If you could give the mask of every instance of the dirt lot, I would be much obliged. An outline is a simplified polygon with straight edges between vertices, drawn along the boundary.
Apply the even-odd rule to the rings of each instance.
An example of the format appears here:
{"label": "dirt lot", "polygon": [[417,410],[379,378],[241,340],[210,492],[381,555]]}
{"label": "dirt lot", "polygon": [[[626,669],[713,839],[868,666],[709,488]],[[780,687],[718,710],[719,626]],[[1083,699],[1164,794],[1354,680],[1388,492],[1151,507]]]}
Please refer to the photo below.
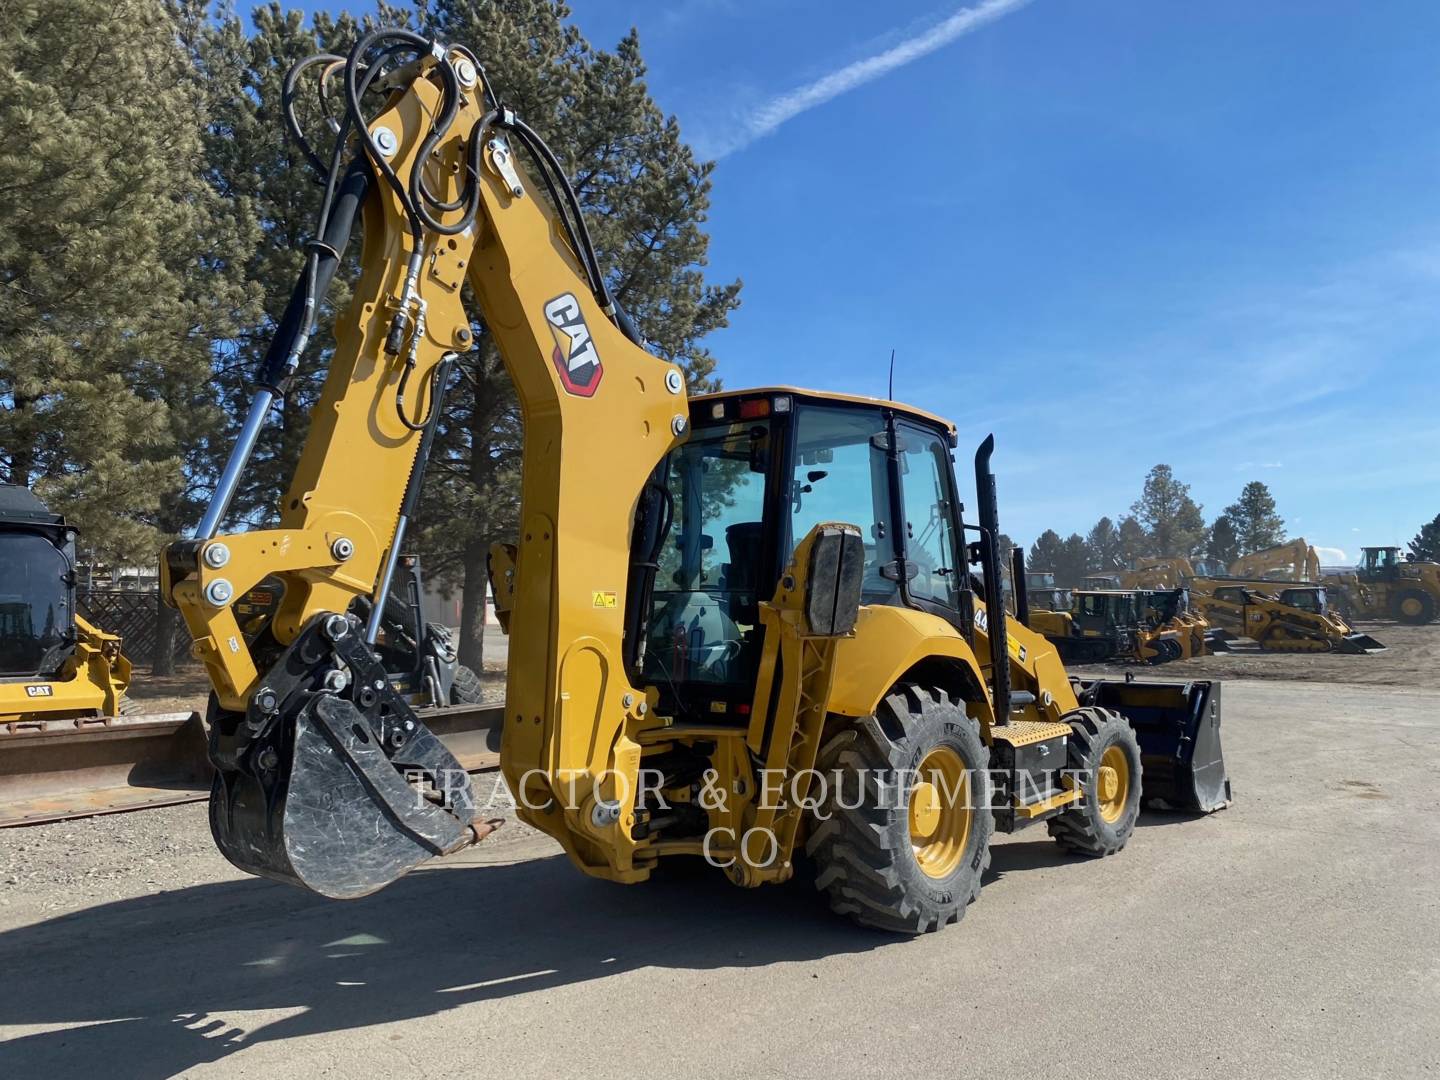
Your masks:
{"label": "dirt lot", "polygon": [[1071,670],[1081,675],[1114,677],[1124,672],[1147,673],[1156,678],[1280,679],[1313,682],[1333,682],[1440,690],[1440,623],[1416,627],[1388,621],[1358,624],[1355,628],[1374,637],[1388,648],[1384,653],[1353,655],[1333,653],[1309,654],[1217,654],[1151,668],[1134,665],[1073,665]]}

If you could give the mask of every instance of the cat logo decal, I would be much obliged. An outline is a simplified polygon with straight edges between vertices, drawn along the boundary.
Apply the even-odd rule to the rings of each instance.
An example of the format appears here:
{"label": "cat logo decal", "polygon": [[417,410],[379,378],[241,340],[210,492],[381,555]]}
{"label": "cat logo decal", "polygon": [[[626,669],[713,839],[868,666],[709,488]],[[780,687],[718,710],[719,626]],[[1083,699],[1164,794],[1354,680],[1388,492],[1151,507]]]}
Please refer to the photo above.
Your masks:
{"label": "cat logo decal", "polygon": [[545,317],[551,328],[555,343],[552,359],[565,390],[570,394],[583,397],[592,397],[598,388],[603,372],[599,356],[577,299],[572,293],[565,293],[549,301],[544,308]]}

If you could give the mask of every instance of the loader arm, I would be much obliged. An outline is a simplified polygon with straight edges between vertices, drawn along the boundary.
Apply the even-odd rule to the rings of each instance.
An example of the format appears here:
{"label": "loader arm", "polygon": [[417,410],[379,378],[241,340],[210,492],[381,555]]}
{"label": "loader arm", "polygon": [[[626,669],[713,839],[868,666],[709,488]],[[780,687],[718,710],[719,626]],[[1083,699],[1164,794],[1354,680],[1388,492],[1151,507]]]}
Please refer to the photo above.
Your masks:
{"label": "loader arm", "polygon": [[[326,79],[344,80],[355,156],[346,163],[345,131],[325,178],[333,196],[256,392],[251,414],[196,538],[168,547],[162,560],[163,591],[182,613],[215,689],[210,753],[218,768],[211,823],[221,848],[237,865],[335,895],[359,895],[377,888],[421,859],[464,843],[474,810],[457,764],[424,740],[424,726],[365,660],[367,628],[345,613],[356,596],[383,598],[411,514],[454,356],[472,349],[474,330],[461,296],[466,282],[520,397],[527,442],[509,624],[511,673],[501,756],[506,777],[522,806],[568,817],[547,830],[581,837],[569,848],[578,862],[606,861],[622,878],[629,870],[628,829],[610,813],[639,764],[640,748],[624,734],[646,716],[648,700],[629,680],[623,646],[637,509],[655,466],[687,433],[684,373],[638,346],[608,294],[567,184],[537,136],[500,103],[472,54],[401,31],[378,31],[362,39],[347,58],[318,57]],[[349,308],[338,318],[335,349],[304,447],[274,528],[227,535],[218,528],[271,401],[284,392],[329,276],[340,260],[356,208],[364,225],[359,277]],[[354,875],[355,853],[339,845],[326,866],[301,865],[300,848],[344,827],[348,813],[362,830],[374,817],[403,840],[368,874]],[[251,642],[241,633],[230,603],[272,573],[285,583],[284,598],[269,630]],[[433,797],[410,804],[400,774],[424,776]],[[360,112],[370,85],[393,87],[374,116]],[[539,164],[543,190],[517,159],[523,146]],[[375,756],[372,735],[390,761]]]}

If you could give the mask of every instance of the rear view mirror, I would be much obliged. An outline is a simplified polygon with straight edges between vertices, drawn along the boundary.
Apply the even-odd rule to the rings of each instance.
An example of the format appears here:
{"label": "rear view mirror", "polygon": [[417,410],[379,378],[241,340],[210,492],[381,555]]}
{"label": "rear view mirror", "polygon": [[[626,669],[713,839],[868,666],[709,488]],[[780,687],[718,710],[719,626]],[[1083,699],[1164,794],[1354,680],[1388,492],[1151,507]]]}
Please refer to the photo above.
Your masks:
{"label": "rear view mirror", "polygon": [[836,636],[850,633],[858,616],[865,557],[861,533],[855,526],[842,524],[817,525],[814,530],[805,600],[805,617],[812,634]]}

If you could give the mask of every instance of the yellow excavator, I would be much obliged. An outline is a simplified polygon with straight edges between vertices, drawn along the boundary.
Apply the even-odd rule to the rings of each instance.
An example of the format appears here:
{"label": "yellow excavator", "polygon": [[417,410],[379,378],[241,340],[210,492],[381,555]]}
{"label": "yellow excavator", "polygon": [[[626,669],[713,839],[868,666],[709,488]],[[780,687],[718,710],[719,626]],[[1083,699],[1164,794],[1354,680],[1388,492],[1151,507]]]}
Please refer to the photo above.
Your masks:
{"label": "yellow excavator", "polygon": [[[955,426],[922,410],[886,401],[777,386],[688,399],[683,370],[649,353],[611,293],[568,180],[543,139],[502,101],[471,51],[400,30],[374,30],[347,54],[305,59],[288,76],[290,92],[312,71],[346,103],[334,152],[323,161],[291,121],[327,192],[307,263],[261,372],[249,414],[195,537],[165,549],[162,591],[180,609],[215,688],[210,715],[211,827],[219,848],[237,867],[339,898],[360,896],[485,835],[465,773],[386,679],[372,647],[378,626],[349,613],[356,596],[385,596],[413,513],[451,372],[475,339],[461,296],[467,282],[516,388],[526,423],[519,536],[491,552],[496,607],[511,640],[500,765],[524,821],[556,839],[581,871],[617,882],[643,882],[666,859],[704,858],[744,887],[788,880],[802,863],[833,908],[866,925],[912,934],[956,922],[979,892],[993,834],[1041,822],[1066,850],[1102,857],[1126,845],[1143,799],[1201,813],[1229,803],[1217,684],[1073,682],[1047,641],[1004,613],[991,438],[977,450],[978,524],[965,521],[952,466]],[[357,218],[364,218],[360,272],[298,466],[274,529],[223,533],[228,504],[274,399],[284,391]],[[232,600],[271,573],[285,582],[279,608],[254,641],[239,631]]]}

